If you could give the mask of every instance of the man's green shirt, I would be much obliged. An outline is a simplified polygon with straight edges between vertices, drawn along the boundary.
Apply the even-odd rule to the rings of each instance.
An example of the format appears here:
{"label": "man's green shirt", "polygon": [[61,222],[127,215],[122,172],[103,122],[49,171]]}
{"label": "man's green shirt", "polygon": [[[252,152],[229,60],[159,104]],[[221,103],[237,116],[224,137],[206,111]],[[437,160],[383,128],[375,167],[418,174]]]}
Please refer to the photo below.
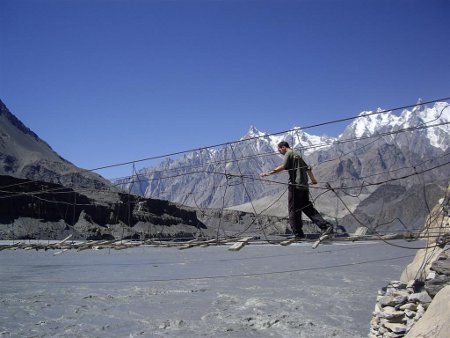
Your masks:
{"label": "man's green shirt", "polygon": [[301,156],[296,152],[292,150],[288,150],[285,154],[284,164],[285,170],[288,170],[289,176],[289,184],[293,186],[297,189],[308,189],[308,179],[307,170],[310,169]]}

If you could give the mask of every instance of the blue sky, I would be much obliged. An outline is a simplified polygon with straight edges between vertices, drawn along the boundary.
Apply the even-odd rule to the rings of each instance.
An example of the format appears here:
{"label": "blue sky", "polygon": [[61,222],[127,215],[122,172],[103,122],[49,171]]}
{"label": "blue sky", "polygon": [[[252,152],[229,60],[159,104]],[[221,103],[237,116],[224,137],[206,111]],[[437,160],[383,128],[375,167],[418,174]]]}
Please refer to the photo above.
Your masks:
{"label": "blue sky", "polygon": [[[263,131],[275,132],[356,115],[362,111],[413,104],[419,97],[429,100],[450,96],[450,2],[445,0],[353,0],[304,1],[300,0],[174,0],[168,1],[134,0],[1,0],[0,5],[0,97],[13,113],[65,158],[84,169],[175,152],[240,139],[252,125]],[[344,124],[307,130],[311,134],[337,136],[344,129]],[[132,174],[129,166],[103,173],[109,178]]]}

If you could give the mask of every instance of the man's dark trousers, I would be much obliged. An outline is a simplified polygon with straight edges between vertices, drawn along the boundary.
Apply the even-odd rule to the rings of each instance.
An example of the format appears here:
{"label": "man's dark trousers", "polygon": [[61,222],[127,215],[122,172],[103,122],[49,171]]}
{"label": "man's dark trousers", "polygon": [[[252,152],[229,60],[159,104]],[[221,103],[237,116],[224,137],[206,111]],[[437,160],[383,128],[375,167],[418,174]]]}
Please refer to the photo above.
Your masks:
{"label": "man's dark trousers", "polygon": [[289,186],[288,191],[288,201],[289,221],[291,228],[295,235],[302,236],[303,234],[302,225],[303,227],[302,218],[302,212],[306,214],[311,220],[315,224],[321,229],[324,230],[331,224],[324,219],[314,207],[309,198],[309,190],[305,188],[299,189],[293,186]]}

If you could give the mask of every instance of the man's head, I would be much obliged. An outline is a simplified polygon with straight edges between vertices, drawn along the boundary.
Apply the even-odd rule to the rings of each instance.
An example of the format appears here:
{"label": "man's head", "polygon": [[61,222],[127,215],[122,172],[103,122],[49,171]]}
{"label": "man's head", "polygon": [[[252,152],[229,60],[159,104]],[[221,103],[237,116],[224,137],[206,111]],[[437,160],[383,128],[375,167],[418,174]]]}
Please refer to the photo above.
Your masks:
{"label": "man's head", "polygon": [[283,141],[278,144],[278,151],[282,154],[284,155],[290,148],[289,144],[287,143],[289,142]]}

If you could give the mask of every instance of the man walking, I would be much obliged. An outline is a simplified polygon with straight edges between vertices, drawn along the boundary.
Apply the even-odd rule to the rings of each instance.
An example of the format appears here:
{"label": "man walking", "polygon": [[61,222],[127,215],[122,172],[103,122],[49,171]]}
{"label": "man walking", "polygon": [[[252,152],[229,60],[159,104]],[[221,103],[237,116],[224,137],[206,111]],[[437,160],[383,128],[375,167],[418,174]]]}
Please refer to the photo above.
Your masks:
{"label": "man walking", "polygon": [[302,212],[306,214],[311,220],[315,224],[322,230],[322,234],[330,234],[334,232],[332,225],[324,219],[314,207],[309,198],[308,176],[312,184],[318,184],[311,169],[297,152],[292,150],[287,142],[283,141],[278,144],[278,151],[285,156],[283,164],[269,172],[261,173],[260,176],[263,177],[278,173],[284,170],[288,170],[289,175],[288,198],[289,223],[295,236],[299,238],[305,238],[302,226]]}

